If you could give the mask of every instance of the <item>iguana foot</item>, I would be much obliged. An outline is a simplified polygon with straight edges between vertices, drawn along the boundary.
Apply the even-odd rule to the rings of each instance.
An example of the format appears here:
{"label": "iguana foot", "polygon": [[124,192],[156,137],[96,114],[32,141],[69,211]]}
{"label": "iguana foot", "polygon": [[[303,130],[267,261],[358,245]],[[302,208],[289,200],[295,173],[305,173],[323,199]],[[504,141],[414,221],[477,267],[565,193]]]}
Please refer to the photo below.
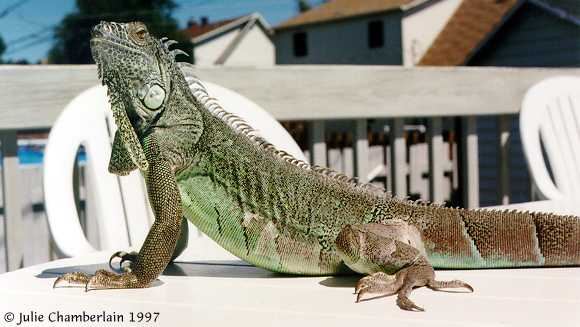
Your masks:
{"label": "iguana foot", "polygon": [[470,285],[460,280],[444,281],[438,281],[434,279],[434,272],[431,266],[424,265],[417,265],[400,270],[395,276],[380,272],[375,273],[360,279],[355,288],[355,294],[357,294],[357,304],[365,294],[373,294],[377,297],[385,296],[398,293],[397,304],[401,309],[409,311],[426,311],[421,307],[418,306],[408,297],[414,288],[426,286],[434,290],[439,290],[447,288],[465,288],[472,292],[474,291]]}
{"label": "iguana foot", "polygon": [[85,291],[101,289],[112,289],[135,288],[147,287],[148,285],[139,282],[139,280],[135,274],[131,272],[126,272],[122,274],[116,274],[116,273],[101,269],[96,271],[95,275],[90,275],[80,272],[67,273],[57,278],[53,285],[53,289],[63,283],[61,282],[66,282],[70,285],[85,286]]}
{"label": "iguana foot", "polygon": [[409,311],[424,311],[426,310],[418,306],[408,297],[415,288],[426,286],[434,290],[440,290],[446,288],[465,288],[473,293],[473,287],[466,283],[459,280],[443,281],[435,280],[435,272],[431,266],[420,264],[402,269],[395,275],[388,275],[382,272],[378,272],[360,279],[355,288],[355,292],[357,295],[356,302],[359,302],[364,294],[376,294],[376,297],[389,295],[397,293],[397,304],[401,309]]}
{"label": "iguana foot", "polygon": [[73,272],[71,273],[67,273],[57,277],[53,284],[53,288],[55,288],[64,282],[66,282],[70,285],[86,285],[90,279],[91,277],[90,275],[80,272]]}
{"label": "iguana foot", "polygon": [[408,297],[412,290],[419,287],[426,286],[434,290],[437,290],[445,288],[465,288],[472,292],[473,292],[473,288],[468,284],[460,280],[446,281],[439,281],[435,280],[435,273],[433,268],[429,265],[421,264],[422,263],[403,269],[396,274],[397,280],[402,279],[402,285],[398,292],[397,304],[401,309],[411,311],[425,311],[424,309],[416,305]]}
{"label": "iguana foot", "polygon": [[[109,267],[114,270],[115,270],[112,263],[115,258],[120,258],[121,260],[119,264],[119,269],[123,270],[125,272],[130,272],[132,263],[136,261],[138,254],[139,253],[134,251],[129,253],[128,253],[124,251],[120,251],[116,252],[110,257],[109,262]],[[129,262],[129,266],[123,266],[124,261],[125,262]]]}
{"label": "iguana foot", "polygon": [[92,276],[85,286],[85,291],[103,289],[115,289],[138,288],[146,287],[149,285],[141,285],[137,277],[134,273],[130,272],[125,272],[121,274],[117,274],[106,270],[98,270],[94,276]]}
{"label": "iguana foot", "polygon": [[397,278],[393,275],[389,275],[383,272],[378,272],[362,278],[358,282],[355,287],[355,294],[357,295],[356,302],[360,302],[364,294],[375,294],[377,297],[391,295],[397,292],[401,286],[401,279],[397,280]]}
{"label": "iguana foot", "polygon": [[426,266],[412,266],[401,270],[395,275],[391,275],[381,272],[374,273],[359,280],[355,288],[355,292],[357,295],[356,303],[360,302],[364,294],[373,294],[377,297],[387,296],[398,293],[397,304],[401,309],[409,311],[425,311],[422,307],[417,306],[408,296],[415,287],[425,286],[429,281],[430,276],[433,273],[428,271],[430,267]]}
{"label": "iguana foot", "polygon": [[[370,275],[359,280],[355,288],[356,302],[360,302],[364,294],[373,294],[377,297],[398,293],[397,304],[401,309],[411,311],[424,311],[424,309],[418,306],[408,298],[414,288],[426,286],[435,290],[446,288],[466,288],[473,293],[473,288],[466,283],[458,280],[448,281],[436,281],[434,269],[428,261],[424,252],[424,248],[420,240],[420,235],[416,229],[400,220],[394,219],[383,224],[345,225],[335,241],[337,248],[337,253],[348,267],[357,272]],[[386,273],[396,273],[391,275]]]}
{"label": "iguana foot", "polygon": [[409,311],[426,311],[421,307],[417,306],[409,297],[409,296],[413,289],[427,285],[434,277],[434,272],[432,266],[417,265],[419,266],[413,266],[400,270],[396,276],[402,280],[402,285],[398,291],[397,304],[401,309]]}

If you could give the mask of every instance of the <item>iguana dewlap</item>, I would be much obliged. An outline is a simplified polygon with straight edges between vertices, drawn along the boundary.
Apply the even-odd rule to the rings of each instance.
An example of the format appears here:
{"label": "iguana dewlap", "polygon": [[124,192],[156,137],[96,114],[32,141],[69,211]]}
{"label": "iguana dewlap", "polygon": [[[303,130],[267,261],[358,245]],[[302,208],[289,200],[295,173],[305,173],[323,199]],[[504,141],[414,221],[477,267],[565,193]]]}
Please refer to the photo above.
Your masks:
{"label": "iguana dewlap", "polygon": [[356,286],[357,300],[366,294],[398,294],[397,305],[406,310],[423,310],[409,300],[408,295],[414,287],[427,286],[433,289],[453,287],[473,288],[461,281],[435,281],[433,268],[481,268],[580,265],[580,220],[575,217],[536,213],[455,209],[394,198],[370,185],[363,185],[330,169],[308,165],[277,149],[256,134],[254,130],[238,117],[226,112],[208,95],[200,82],[192,77],[192,91],[174,57],[180,52],[168,48],[174,42],[152,37],[142,23],[123,24],[102,22],[93,29],[91,47],[102,83],[106,85],[118,130],[115,135],[109,170],[122,176],[138,168],[144,175],[155,220],[139,253],[117,253],[112,256],[131,261],[131,268],[121,275],[99,269],[93,277],[79,272],[64,275],[54,281],[85,285],[87,289],[147,287],[160,275],[172,258],[184,248],[177,243],[186,237],[185,217],[224,248],[247,262],[276,272],[307,275],[329,275],[355,271],[367,275]]}

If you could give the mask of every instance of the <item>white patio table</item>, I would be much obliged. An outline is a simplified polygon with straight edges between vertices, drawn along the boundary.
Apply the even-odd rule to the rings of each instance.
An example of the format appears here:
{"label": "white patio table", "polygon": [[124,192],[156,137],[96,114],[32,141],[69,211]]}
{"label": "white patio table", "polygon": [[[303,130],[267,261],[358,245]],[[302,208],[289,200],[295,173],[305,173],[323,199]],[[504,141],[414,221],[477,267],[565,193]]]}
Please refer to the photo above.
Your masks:
{"label": "white patio table", "polygon": [[[427,310],[423,313],[405,312],[396,307],[394,296],[354,304],[353,287],[358,277],[292,277],[279,275],[247,265],[241,261],[222,261],[202,260],[172,264],[153,286],[147,289],[90,291],[86,293],[80,288],[52,288],[53,279],[59,274],[74,270],[81,270],[91,273],[100,268],[106,268],[106,262],[111,252],[95,253],[84,257],[59,260],[0,275],[0,326],[16,326],[22,314],[36,323],[25,322],[19,326],[112,326],[123,325],[146,326],[211,326],[215,325],[258,326],[434,326],[580,326],[580,268],[509,269],[460,271],[437,271],[438,279],[463,279],[475,287],[475,293],[435,292],[424,287],[413,292],[412,299]],[[520,204],[510,207],[536,210],[548,210],[569,214],[580,214],[573,201],[543,202]],[[49,321],[84,314],[93,318],[114,317],[117,322],[108,323],[87,321],[73,323],[51,322]]]}

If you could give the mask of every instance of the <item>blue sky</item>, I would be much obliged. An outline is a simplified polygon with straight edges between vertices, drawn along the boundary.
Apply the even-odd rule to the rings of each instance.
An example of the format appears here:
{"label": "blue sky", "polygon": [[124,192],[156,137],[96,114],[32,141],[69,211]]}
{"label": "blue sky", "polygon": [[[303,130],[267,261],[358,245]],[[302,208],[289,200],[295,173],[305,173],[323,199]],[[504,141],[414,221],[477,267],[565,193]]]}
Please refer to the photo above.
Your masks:
{"label": "blue sky", "polygon": [[[56,24],[67,14],[75,10],[75,0],[24,0],[24,3],[4,17],[0,17],[0,35],[8,46],[3,59],[26,59],[33,63],[45,57],[51,45],[51,29]],[[270,24],[275,25],[297,14],[296,0],[176,0],[179,6],[174,12],[174,17],[178,20],[182,27],[185,27],[187,20],[192,17],[199,19],[202,16],[208,16],[211,21],[234,17],[254,12],[260,12]],[[0,0],[0,13],[12,5],[23,0]],[[311,0],[310,3],[314,5],[321,3],[321,0]]]}

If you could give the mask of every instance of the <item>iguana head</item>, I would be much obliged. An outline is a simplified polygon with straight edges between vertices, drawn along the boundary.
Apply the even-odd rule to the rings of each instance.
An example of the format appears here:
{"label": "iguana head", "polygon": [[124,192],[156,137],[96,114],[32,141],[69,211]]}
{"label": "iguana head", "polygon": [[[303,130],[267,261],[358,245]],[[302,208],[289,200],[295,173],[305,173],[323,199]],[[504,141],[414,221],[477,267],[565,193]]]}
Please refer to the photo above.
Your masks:
{"label": "iguana head", "polygon": [[139,138],[148,133],[162,115],[168,105],[172,90],[172,72],[177,69],[174,58],[180,50],[169,51],[168,47],[175,41],[163,42],[150,35],[145,25],[139,22],[121,23],[101,22],[92,29],[91,48],[93,57],[98,67],[98,72],[103,84],[107,86],[109,98],[116,122],[124,147],[137,167],[143,170],[147,170],[148,166]]}

